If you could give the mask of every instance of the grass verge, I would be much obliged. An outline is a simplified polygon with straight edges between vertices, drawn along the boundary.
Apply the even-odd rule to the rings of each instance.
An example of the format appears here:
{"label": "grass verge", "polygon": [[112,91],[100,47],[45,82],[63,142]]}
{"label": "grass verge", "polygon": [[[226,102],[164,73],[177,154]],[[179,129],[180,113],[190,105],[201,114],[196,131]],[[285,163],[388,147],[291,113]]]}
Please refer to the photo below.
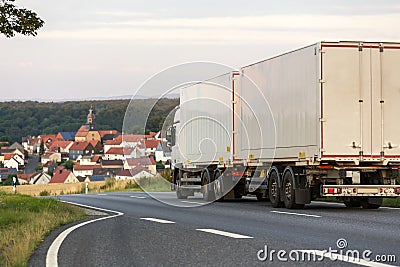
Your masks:
{"label": "grass verge", "polygon": [[25,195],[11,195],[0,191],[0,265],[5,266],[26,266],[29,258],[33,252],[37,247],[51,231],[63,225],[86,218],[85,212],[74,206],[70,205],[51,199],[43,199],[35,198]]}

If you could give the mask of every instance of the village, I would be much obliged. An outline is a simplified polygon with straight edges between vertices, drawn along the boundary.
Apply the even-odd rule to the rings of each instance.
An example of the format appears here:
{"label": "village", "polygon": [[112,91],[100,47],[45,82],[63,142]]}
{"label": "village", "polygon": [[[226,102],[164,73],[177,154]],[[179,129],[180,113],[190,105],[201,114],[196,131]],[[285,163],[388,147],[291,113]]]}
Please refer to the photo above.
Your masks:
{"label": "village", "polygon": [[19,185],[96,182],[112,179],[121,180],[139,179],[145,177],[154,177],[160,171],[170,168],[170,162],[171,154],[165,138],[160,132],[151,132],[147,134],[127,134],[114,130],[105,130],[97,129],[96,122],[96,115],[92,105],[88,113],[86,123],[75,132],[61,132],[54,134],[22,137],[21,143],[16,142],[6,147],[2,146],[0,150],[0,186],[12,177],[16,177]]}

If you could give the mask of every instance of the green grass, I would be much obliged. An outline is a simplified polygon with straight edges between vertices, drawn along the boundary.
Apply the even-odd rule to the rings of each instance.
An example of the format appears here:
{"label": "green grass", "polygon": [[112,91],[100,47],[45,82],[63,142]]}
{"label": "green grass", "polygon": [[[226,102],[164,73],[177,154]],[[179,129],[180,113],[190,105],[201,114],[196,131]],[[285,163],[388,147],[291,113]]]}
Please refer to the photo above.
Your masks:
{"label": "green grass", "polygon": [[384,198],[383,202],[383,206],[390,207],[395,207],[399,208],[400,206],[400,197],[396,197],[398,198]]}
{"label": "green grass", "polygon": [[26,266],[28,259],[43,239],[53,230],[63,225],[86,218],[85,213],[79,208],[51,199],[41,199],[23,195],[11,195],[0,191],[0,266]]}

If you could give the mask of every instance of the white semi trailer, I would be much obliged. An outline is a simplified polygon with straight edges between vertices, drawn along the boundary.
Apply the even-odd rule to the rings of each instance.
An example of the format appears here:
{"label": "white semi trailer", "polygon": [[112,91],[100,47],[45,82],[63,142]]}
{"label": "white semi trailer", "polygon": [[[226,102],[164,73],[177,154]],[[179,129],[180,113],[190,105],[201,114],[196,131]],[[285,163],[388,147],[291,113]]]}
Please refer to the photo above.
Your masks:
{"label": "white semi trailer", "polygon": [[205,199],[237,198],[249,194],[255,194],[259,199],[268,197],[274,207],[301,208],[316,198],[331,196],[341,198],[348,207],[380,208],[383,197],[400,197],[398,181],[400,164],[400,43],[338,42],[320,42],[309,46],[247,66],[235,71],[181,89],[180,102],[172,129],[172,153],[173,187],[177,192],[178,198],[187,198],[197,192],[202,192]]}

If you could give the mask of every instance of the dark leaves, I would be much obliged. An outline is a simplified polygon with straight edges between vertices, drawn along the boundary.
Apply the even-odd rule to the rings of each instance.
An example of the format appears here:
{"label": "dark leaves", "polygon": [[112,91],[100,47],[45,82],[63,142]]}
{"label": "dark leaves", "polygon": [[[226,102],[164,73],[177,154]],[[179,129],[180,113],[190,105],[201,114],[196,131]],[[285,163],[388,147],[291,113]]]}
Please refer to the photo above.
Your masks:
{"label": "dark leaves", "polygon": [[4,34],[7,38],[14,37],[16,33],[27,35],[36,36],[39,28],[43,27],[44,21],[38,17],[36,13],[30,10],[23,8],[18,8],[12,3],[16,0],[0,0],[0,33]]}

